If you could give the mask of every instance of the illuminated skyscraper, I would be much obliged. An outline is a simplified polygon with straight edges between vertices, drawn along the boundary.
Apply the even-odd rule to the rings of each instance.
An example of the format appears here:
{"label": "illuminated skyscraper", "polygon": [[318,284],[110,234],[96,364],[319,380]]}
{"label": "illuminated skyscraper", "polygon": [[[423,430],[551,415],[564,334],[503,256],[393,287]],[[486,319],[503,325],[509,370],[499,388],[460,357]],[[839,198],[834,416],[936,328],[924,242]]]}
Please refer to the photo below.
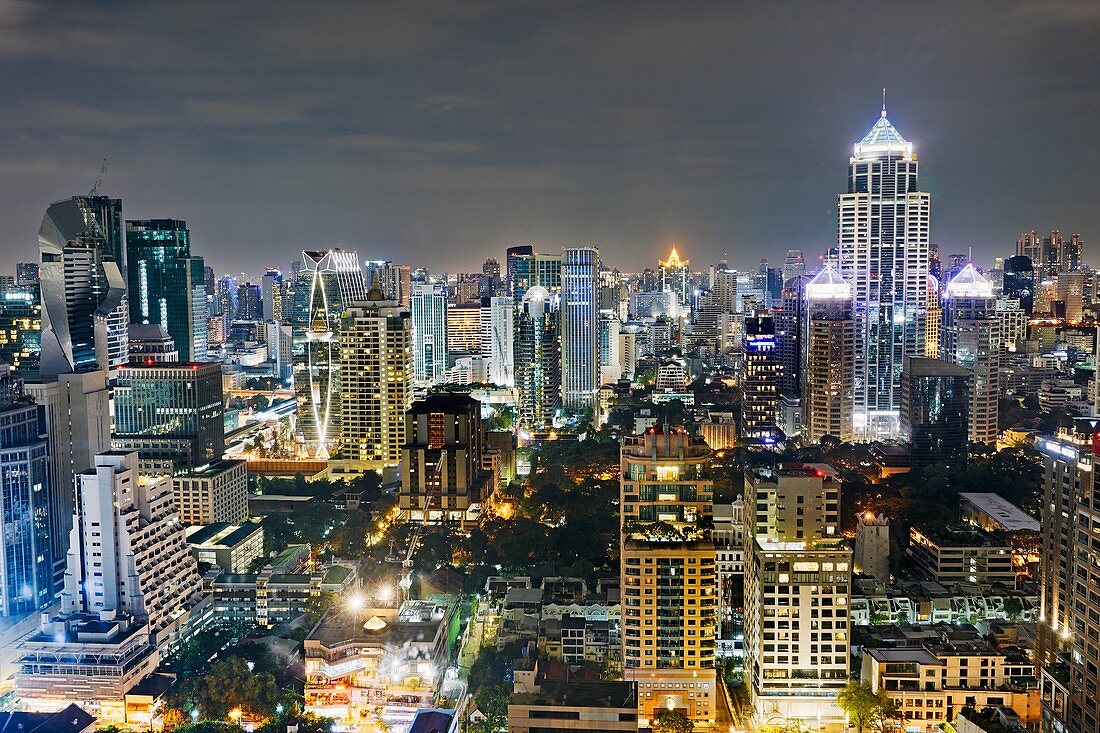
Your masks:
{"label": "illuminated skyscraper", "polygon": [[996,302],[990,282],[969,263],[947,286],[943,303],[940,358],[969,370],[972,375],[969,393],[968,438],[971,442],[995,443],[998,435],[998,412],[1001,339],[1000,318],[996,312]]}
{"label": "illuminated skyscraper", "polygon": [[446,368],[447,338],[447,296],[445,283],[413,282],[410,307],[412,319],[413,351],[413,378],[415,383],[422,386],[430,385],[442,376]]}
{"label": "illuminated skyscraper", "polygon": [[297,404],[299,436],[308,454],[327,459],[338,440],[340,433],[340,336],[341,318],[346,307],[367,297],[364,280],[356,252],[336,249],[325,251],[304,251],[295,287],[295,303],[293,315],[293,378]]}
{"label": "illuminated skyscraper", "polygon": [[16,284],[0,295],[0,363],[8,364],[21,375],[33,375],[38,373],[41,350],[41,308],[38,283]]}
{"label": "illuminated skyscraper", "polygon": [[514,302],[511,297],[495,296],[482,299],[480,323],[482,336],[480,345],[481,355],[486,361],[490,383],[500,386],[511,387],[515,385],[514,370]]}
{"label": "illuminated skyscraper", "polygon": [[658,261],[660,272],[660,290],[674,293],[679,304],[684,310],[690,310],[692,303],[692,277],[689,260],[681,260],[674,245],[667,260]]}
{"label": "illuminated skyscraper", "polygon": [[100,196],[78,196],[53,203],[47,210],[39,230],[42,336],[42,349],[39,373],[46,376],[100,369],[114,370],[128,361],[126,285],[123,274],[123,256],[121,200]]}
{"label": "illuminated skyscraper", "polygon": [[538,286],[545,288],[550,294],[556,294],[560,292],[562,287],[562,255],[557,254],[526,253],[522,252],[510,256],[510,261],[514,267],[512,274],[512,289],[511,294],[516,302],[520,302],[528,288]]}
{"label": "illuminated skyscraper", "polygon": [[1005,296],[1019,301],[1020,307],[1029,319],[1033,311],[1036,285],[1036,275],[1032,261],[1026,256],[1019,255],[1005,260],[1002,292]]}
{"label": "illuminated skyscraper", "polygon": [[650,429],[642,435],[624,437],[620,459],[621,555],[623,675],[626,680],[639,682],[638,707],[640,727],[666,709],[678,711],[703,727],[714,723],[717,698],[714,657],[718,602],[715,547],[712,539],[713,483],[708,471],[712,453],[702,437],[688,435],[682,428]]}
{"label": "illuminated skyscraper", "polygon": [[591,412],[595,405],[596,392],[599,386],[598,337],[599,318],[598,305],[599,250],[593,247],[565,249],[562,259],[561,331],[562,335],[562,404],[565,409],[578,413]]}
{"label": "illuminated skyscraper", "polygon": [[519,419],[522,426],[532,430],[545,430],[550,426],[560,397],[561,371],[559,329],[559,314],[556,301],[544,287],[534,286],[527,289],[515,318],[515,379],[519,394]]}
{"label": "illuminated skyscraper", "polygon": [[870,439],[894,437],[899,431],[900,383],[903,357],[925,355],[928,295],[930,194],[921,192],[918,185],[918,163],[912,147],[887,120],[885,106],[878,121],[855,147],[850,162],[847,193],[839,195],[838,271],[852,287],[860,339],[855,379],[854,421],[857,438]]}
{"label": "illuminated skyscraper", "polygon": [[808,441],[816,442],[826,435],[833,435],[846,442],[852,441],[852,398],[854,379],[856,336],[851,287],[831,266],[827,265],[805,286],[806,312],[803,341],[802,398],[805,414],[805,436]]}
{"label": "illuminated skyscraper", "polygon": [[205,361],[207,357],[208,308],[205,290],[204,258],[191,256],[189,234],[185,221],[170,219],[126,221],[127,270],[129,289],[129,314],[131,323],[161,325],[176,344],[183,362]]}
{"label": "illuminated skyscraper", "polygon": [[745,318],[741,359],[741,418],[741,435],[772,443],[776,441],[779,421],[778,407],[779,403],[778,380],[780,370],[779,355],[777,349],[774,319],[769,316],[751,316]]}
{"label": "illuminated skyscraper", "polygon": [[412,366],[412,335],[409,311],[390,298],[376,285],[368,291],[366,300],[350,305],[343,314],[339,337],[341,350],[340,399],[343,411],[341,423],[341,449],[346,458],[357,463],[360,469],[376,470],[397,465],[401,459],[401,448],[405,441],[404,416],[411,402]]}
{"label": "illuminated skyscraper", "polygon": [[263,313],[265,320],[277,323],[282,323],[284,317],[283,298],[283,280],[282,273],[277,269],[268,267],[261,281],[263,309]]}

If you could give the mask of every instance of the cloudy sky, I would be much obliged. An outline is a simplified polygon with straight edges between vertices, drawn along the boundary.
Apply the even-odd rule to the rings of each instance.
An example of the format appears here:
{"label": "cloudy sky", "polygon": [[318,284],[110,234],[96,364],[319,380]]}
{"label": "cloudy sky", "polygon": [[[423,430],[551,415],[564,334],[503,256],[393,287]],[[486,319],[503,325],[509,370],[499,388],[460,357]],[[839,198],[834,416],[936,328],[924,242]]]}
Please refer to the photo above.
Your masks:
{"label": "cloudy sky", "polygon": [[890,118],[921,155],[922,187],[933,194],[933,238],[946,253],[972,246],[979,261],[1011,253],[1018,232],[1032,228],[1082,232],[1088,252],[1100,239],[1100,2],[993,2],[457,2],[110,2],[0,0],[0,269],[35,257],[36,230],[48,202],[90,189],[105,155],[109,166],[103,192],[122,197],[127,218],[182,217],[191,226],[193,249],[220,270],[253,272],[293,260],[297,250],[335,245],[357,248],[363,258],[382,258],[449,271],[472,270],[511,244],[531,242],[545,252],[576,244],[598,244],[607,262],[625,269],[652,265],[674,239],[698,266],[723,257],[744,268],[797,247],[814,256],[834,241],[836,196],[846,185],[847,155],[878,115],[882,86],[888,87]]}

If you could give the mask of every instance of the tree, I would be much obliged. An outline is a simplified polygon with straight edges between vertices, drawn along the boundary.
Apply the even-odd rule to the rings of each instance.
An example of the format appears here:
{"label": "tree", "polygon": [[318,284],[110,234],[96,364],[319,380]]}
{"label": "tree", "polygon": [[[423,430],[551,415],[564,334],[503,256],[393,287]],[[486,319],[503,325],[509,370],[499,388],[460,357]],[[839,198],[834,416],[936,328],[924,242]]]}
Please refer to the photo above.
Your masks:
{"label": "tree", "polygon": [[837,703],[855,725],[858,733],[863,733],[864,729],[873,722],[879,711],[879,700],[870,685],[854,680],[849,680],[846,686],[837,696]]}
{"label": "tree", "polygon": [[678,711],[672,710],[670,711],[665,711],[655,716],[652,727],[653,733],[693,733],[695,727],[693,721]]}

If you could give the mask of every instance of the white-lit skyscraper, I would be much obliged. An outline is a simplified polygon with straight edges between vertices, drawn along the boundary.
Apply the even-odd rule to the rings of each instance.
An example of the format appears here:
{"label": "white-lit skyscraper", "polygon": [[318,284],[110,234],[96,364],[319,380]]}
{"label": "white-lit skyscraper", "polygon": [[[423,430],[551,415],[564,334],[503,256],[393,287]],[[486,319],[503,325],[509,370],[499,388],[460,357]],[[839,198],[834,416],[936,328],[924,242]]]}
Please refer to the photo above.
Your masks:
{"label": "white-lit skyscraper", "polygon": [[878,121],[861,141],[856,144],[850,162],[847,192],[839,195],[838,268],[841,276],[852,285],[860,341],[856,366],[854,420],[856,436],[864,439],[887,438],[898,435],[902,362],[904,356],[924,357],[928,299],[930,194],[920,191],[918,183],[918,163],[911,143],[907,142],[887,119],[885,106]]}
{"label": "white-lit skyscraper", "polygon": [[511,387],[515,385],[514,368],[514,299],[508,296],[483,297],[481,308],[481,355],[486,361],[490,383],[500,386]]}
{"label": "white-lit skyscraper", "polygon": [[591,412],[595,404],[596,393],[599,386],[598,336],[599,318],[598,304],[599,250],[594,247],[564,249],[562,265],[561,329],[562,333],[562,404],[565,409],[575,412]]}
{"label": "white-lit skyscraper", "polygon": [[805,285],[805,313],[801,376],[802,384],[801,390],[805,416],[805,436],[808,441],[816,442],[826,435],[833,435],[844,441],[852,441],[852,407],[856,338],[851,287],[831,266],[827,265]]}
{"label": "white-lit skyscraper", "polygon": [[968,439],[973,442],[994,443],[998,434],[998,407],[1001,340],[1000,317],[996,310],[996,300],[991,283],[969,263],[965,268],[948,283],[942,307],[942,322],[939,334],[941,342],[940,358],[968,369],[973,373],[970,392]]}
{"label": "white-lit skyscraper", "polygon": [[447,295],[445,283],[415,282],[412,286],[410,302],[413,342],[413,378],[415,383],[421,386],[430,385],[442,376],[446,368],[447,338]]}
{"label": "white-lit skyscraper", "polygon": [[560,397],[561,372],[559,326],[559,313],[556,299],[544,287],[535,285],[527,288],[515,318],[514,375],[519,394],[519,421],[526,429],[543,430],[550,426]]}

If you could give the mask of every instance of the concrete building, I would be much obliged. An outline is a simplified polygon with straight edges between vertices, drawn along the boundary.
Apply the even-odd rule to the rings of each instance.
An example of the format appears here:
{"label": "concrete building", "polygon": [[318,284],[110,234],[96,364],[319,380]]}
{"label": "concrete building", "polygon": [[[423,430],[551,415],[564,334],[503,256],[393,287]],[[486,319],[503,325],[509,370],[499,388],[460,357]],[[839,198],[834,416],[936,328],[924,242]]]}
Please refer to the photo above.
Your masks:
{"label": "concrete building", "polygon": [[248,491],[246,461],[219,459],[190,470],[174,474],[172,478],[173,495],[182,524],[201,525],[215,523],[238,523],[248,519]]}
{"label": "concrete building", "polygon": [[535,285],[527,288],[515,315],[514,366],[515,383],[519,393],[519,422],[525,429],[538,431],[547,429],[551,425],[561,398],[561,359],[560,322],[556,302],[546,288]]}
{"label": "concrete building", "polygon": [[482,338],[482,307],[479,303],[460,303],[448,305],[447,318],[448,350],[450,354],[479,354],[481,350]]}
{"label": "concrete building", "polygon": [[341,380],[339,396],[344,417],[340,427],[340,434],[343,456],[361,470],[378,470],[399,464],[405,436],[404,414],[411,402],[412,374],[412,333],[409,311],[392,300],[386,300],[380,289],[371,288],[365,301],[353,305],[344,312],[340,329],[341,355]]}
{"label": "concrete building", "polygon": [[485,450],[480,402],[466,395],[440,393],[428,395],[424,400],[416,402],[405,414],[406,442],[401,451],[401,469],[402,483],[399,495],[399,506],[403,515],[410,521],[475,523],[488,496],[490,477],[482,468],[482,456]]}
{"label": "concrete building", "polygon": [[342,598],[353,597],[357,592],[360,580],[353,565],[336,564],[310,568],[285,568],[268,564],[258,573],[239,573],[229,572],[206,576],[205,585],[211,596],[212,619],[219,624],[254,624],[267,628],[293,621],[309,611],[314,601],[323,593],[332,593]]}
{"label": "concrete building", "polygon": [[890,552],[889,523],[884,514],[876,515],[869,512],[860,516],[857,523],[853,559],[853,569],[855,573],[873,577],[887,583],[890,578]]}
{"label": "concrete building", "polygon": [[138,475],[138,454],[113,452],[96,455],[94,468],[78,476],[77,508],[72,524],[70,546],[59,615],[44,618],[40,628],[15,643],[20,667],[15,678],[16,695],[31,710],[59,710],[73,700],[98,702],[101,717],[125,721],[126,694],[155,670],[161,656],[202,625],[206,609],[196,563],[188,547],[171,498],[170,485],[165,478]]}
{"label": "concrete building", "polygon": [[187,541],[198,563],[218,567],[227,574],[247,573],[254,562],[264,555],[263,548],[264,535],[262,523],[231,524],[224,522],[219,522],[198,526],[189,527],[186,531]]}
{"label": "concrete building", "polygon": [[1039,533],[1041,524],[1028,514],[996,493],[961,493],[959,496],[964,520],[988,532],[1030,532]]}
{"label": "concrete building", "polygon": [[779,356],[776,347],[775,321],[769,316],[754,316],[745,318],[741,357],[742,420],[740,434],[744,437],[757,439],[765,443],[775,443],[778,437],[779,413],[778,377],[780,372]]}
{"label": "concrete building", "polygon": [[514,302],[510,295],[482,298],[480,319],[481,331],[480,354],[486,360],[489,376],[489,383],[497,386],[508,387],[515,387],[514,362]]}
{"label": "concrete building", "polygon": [[973,583],[986,587],[1001,582],[1012,589],[1016,583],[1016,573],[1013,565],[1012,548],[1001,543],[985,532],[966,527],[921,528],[914,526],[910,528],[910,538],[907,554],[912,561],[919,576],[946,585],[953,583]]}
{"label": "concrete building", "polygon": [[846,719],[834,700],[849,678],[849,608],[852,552],[838,536],[840,481],[834,469],[823,464],[755,469],[746,472],[745,493],[749,529],[746,533],[745,622],[745,676],[754,724],[760,726],[776,719],[813,723],[828,731],[840,731]]}
{"label": "concrete building", "polygon": [[92,468],[95,462],[95,456],[111,448],[111,426],[110,403],[106,370],[88,372],[64,374],[25,382],[24,389],[43,409],[49,460],[49,536],[54,568],[54,585],[57,592],[62,587],[72,523],[72,514],[75,509],[74,476]]}
{"label": "concrete building", "polygon": [[622,625],[624,679],[638,683],[638,718],[650,720],[664,709],[676,709],[700,725],[713,725],[717,698],[715,670],[713,666],[718,598],[715,571],[715,547],[708,526],[711,520],[713,483],[708,472],[711,451],[702,438],[690,436],[680,427],[662,431],[652,428],[641,435],[624,438],[621,453],[621,547],[623,612]]}
{"label": "concrete building", "polygon": [[540,733],[562,730],[605,732],[626,731],[635,732],[639,730],[636,682],[600,681],[544,681],[529,688],[521,682],[517,682],[508,709],[509,733]]}
{"label": "concrete building", "polygon": [[847,443],[854,438],[853,420],[854,378],[857,360],[856,333],[851,287],[831,266],[827,265],[804,286],[805,300],[804,333],[800,342],[804,344],[801,390],[806,440],[816,442],[826,435],[831,435]]}

